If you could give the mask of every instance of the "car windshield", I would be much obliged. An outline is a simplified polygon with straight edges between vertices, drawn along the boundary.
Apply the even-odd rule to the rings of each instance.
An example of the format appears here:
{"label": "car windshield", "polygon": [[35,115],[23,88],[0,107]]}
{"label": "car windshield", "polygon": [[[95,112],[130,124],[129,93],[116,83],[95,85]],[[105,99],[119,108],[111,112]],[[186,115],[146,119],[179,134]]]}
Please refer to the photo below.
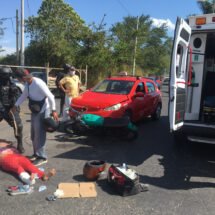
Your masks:
{"label": "car windshield", "polygon": [[123,95],[129,94],[134,84],[134,82],[132,81],[113,80],[103,80],[103,81],[96,85],[92,90],[94,92],[104,93],[109,94],[125,94]]}

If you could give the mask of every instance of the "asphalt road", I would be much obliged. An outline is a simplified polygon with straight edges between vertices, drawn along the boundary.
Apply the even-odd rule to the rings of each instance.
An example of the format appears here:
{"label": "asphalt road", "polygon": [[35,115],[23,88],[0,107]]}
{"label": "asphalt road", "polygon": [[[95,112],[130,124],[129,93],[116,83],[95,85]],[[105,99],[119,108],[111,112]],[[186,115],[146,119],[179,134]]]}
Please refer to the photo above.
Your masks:
{"label": "asphalt road", "polygon": [[[28,195],[16,196],[10,196],[4,191],[8,185],[14,185],[18,184],[17,178],[5,172],[0,171],[0,215],[6,214],[27,215],[35,214],[42,215],[48,214],[89,215],[162,215],[198,215],[210,215],[214,214],[215,208],[214,200],[215,194],[215,165],[214,146],[193,144],[176,147],[173,142],[173,138],[169,132],[167,112],[167,98],[165,94],[163,97],[163,105],[162,116],[160,120],[155,122],[149,118],[138,124],[139,135],[138,139],[132,142],[124,142],[112,137],[68,137],[61,133],[49,133],[47,139],[47,150],[49,158],[48,164],[44,165],[45,169],[55,167],[58,174],[46,183],[38,181],[34,187],[34,192]],[[149,184],[149,191],[128,197],[122,197],[116,194],[108,185],[105,179],[96,182],[96,189],[98,194],[96,198],[88,198],[58,199],[52,202],[46,200],[46,196],[53,193],[57,188],[58,184],[62,182],[82,182],[87,181],[84,177],[82,173],[85,162],[90,160],[104,160],[109,164],[116,164],[125,163],[139,173],[141,182]],[[22,108],[22,115],[24,126],[24,139],[26,151],[26,155],[32,155],[32,148],[29,136],[30,115],[25,104]],[[0,139],[4,139],[14,141],[13,130],[5,123],[1,121],[0,128]],[[38,193],[39,186],[44,184],[47,186],[47,190]]]}

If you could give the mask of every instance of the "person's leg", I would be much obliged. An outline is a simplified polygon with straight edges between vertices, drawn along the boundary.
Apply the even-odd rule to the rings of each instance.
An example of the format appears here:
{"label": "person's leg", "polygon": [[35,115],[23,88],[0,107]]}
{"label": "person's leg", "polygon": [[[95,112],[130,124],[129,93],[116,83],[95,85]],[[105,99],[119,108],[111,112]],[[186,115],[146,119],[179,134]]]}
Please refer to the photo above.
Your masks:
{"label": "person's leg", "polygon": [[15,173],[19,175],[23,172],[24,172],[24,169],[19,164],[19,156],[21,155],[17,154],[10,154],[8,155],[7,155],[2,159],[1,166],[3,170],[10,172]]}
{"label": "person's leg", "polygon": [[65,100],[63,113],[63,117],[62,121],[67,121],[69,118],[68,111],[70,107],[72,98],[66,95],[65,96]]}
{"label": "person's leg", "polygon": [[15,112],[11,114],[14,114],[14,133],[17,140],[17,148],[20,153],[24,153],[25,149],[24,151],[23,142],[23,127],[21,119],[18,111]]}
{"label": "person's leg", "polygon": [[63,114],[63,110],[65,99],[65,94],[66,93],[62,92],[63,91],[59,89],[60,91],[60,116],[64,115]]}
{"label": "person's leg", "polygon": [[45,127],[43,122],[45,114],[44,111],[43,113],[33,114],[32,115],[32,133],[31,138],[32,136],[32,141],[34,149],[34,153],[39,157],[42,158],[47,159],[47,156],[45,152],[46,133]]}
{"label": "person's leg", "polygon": [[12,127],[13,127],[14,131],[14,134],[17,140],[17,148],[20,153],[24,153],[23,140],[23,127],[21,119],[19,115],[19,114],[18,110],[13,113],[9,111],[11,110],[6,110],[4,116],[5,122],[6,120],[8,124]]}
{"label": "person's leg", "polygon": [[33,164],[25,157],[20,155],[18,159],[19,164],[25,171],[26,172],[30,173],[32,176],[32,174],[36,175],[40,178],[42,178],[44,176],[44,172],[39,169]]}

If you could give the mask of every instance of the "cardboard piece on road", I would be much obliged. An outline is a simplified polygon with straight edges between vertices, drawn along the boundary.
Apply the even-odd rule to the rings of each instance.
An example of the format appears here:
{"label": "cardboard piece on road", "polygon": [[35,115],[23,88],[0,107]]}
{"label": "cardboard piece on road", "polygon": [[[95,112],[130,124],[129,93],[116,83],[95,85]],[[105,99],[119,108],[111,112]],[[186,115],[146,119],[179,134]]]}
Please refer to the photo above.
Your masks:
{"label": "cardboard piece on road", "polygon": [[80,192],[80,197],[95,197],[97,196],[96,187],[95,189],[95,184],[93,183],[87,182],[89,183],[82,183],[78,184],[80,185],[79,194]]}
{"label": "cardboard piece on road", "polygon": [[96,187],[95,189],[95,184],[91,182],[86,182],[88,183],[61,183],[58,185],[58,189],[63,190],[64,194],[64,195],[59,198],[71,198],[88,197],[95,197],[97,196]]}
{"label": "cardboard piece on road", "polygon": [[64,195],[59,198],[71,198],[78,197],[78,198],[80,197],[79,192],[79,184],[77,183],[61,183],[58,185],[58,189],[63,190],[64,194]]}

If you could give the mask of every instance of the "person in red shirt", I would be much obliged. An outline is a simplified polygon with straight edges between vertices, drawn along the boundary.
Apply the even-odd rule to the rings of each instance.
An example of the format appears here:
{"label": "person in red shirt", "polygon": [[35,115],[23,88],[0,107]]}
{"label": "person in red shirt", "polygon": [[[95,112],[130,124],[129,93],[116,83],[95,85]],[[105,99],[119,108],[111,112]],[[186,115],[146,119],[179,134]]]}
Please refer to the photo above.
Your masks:
{"label": "person in red shirt", "polygon": [[19,153],[18,150],[6,141],[0,141],[0,166],[4,171],[13,173],[17,174],[22,181],[26,184],[30,184],[30,185],[35,183],[35,179],[36,175],[40,180],[46,181],[52,176],[56,174],[56,173],[55,169],[51,169],[48,173],[46,173],[42,171],[34,165],[33,165],[29,159]]}

